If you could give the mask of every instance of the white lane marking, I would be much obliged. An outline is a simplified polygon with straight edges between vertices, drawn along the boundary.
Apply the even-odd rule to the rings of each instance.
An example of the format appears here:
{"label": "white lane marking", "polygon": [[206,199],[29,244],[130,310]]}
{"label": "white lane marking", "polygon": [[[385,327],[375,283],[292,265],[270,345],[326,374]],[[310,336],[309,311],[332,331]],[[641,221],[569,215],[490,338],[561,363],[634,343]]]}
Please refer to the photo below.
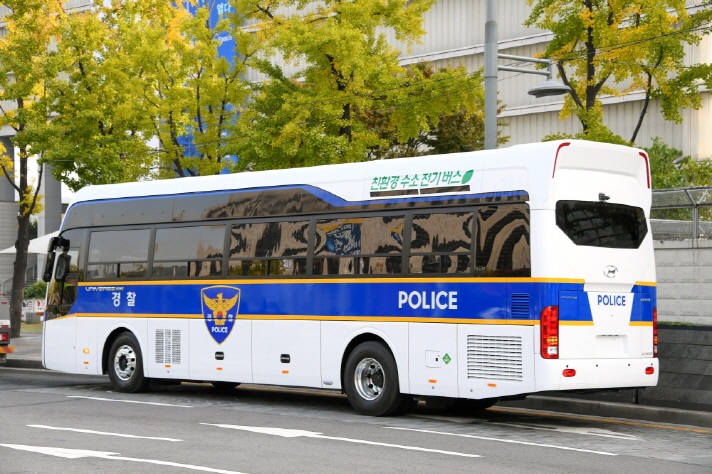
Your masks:
{"label": "white lane marking", "polygon": [[139,401],[104,398],[97,397],[81,396],[66,396],[69,398],[78,398],[102,401],[129,403],[144,404],[158,406],[176,407],[187,408],[192,408],[192,406],[152,402]]}
{"label": "white lane marking", "polygon": [[553,425],[540,424],[512,423],[488,422],[488,424],[516,427],[520,428],[551,431],[576,434],[597,436],[604,437],[637,441],[643,441],[643,439],[637,436],[628,434],[620,433],[600,428],[580,427],[565,427]]}
{"label": "white lane marking", "polygon": [[70,459],[75,459],[91,457],[112,460],[138,462],[169,466],[220,474],[244,474],[244,473],[188,464],[184,464],[167,461],[134,458],[119,456],[119,453],[75,449],[48,447],[7,444],[0,444],[1,446],[13,449],[26,451]]}
{"label": "white lane marking", "polygon": [[600,451],[596,451],[584,449],[562,446],[536,443],[512,440],[478,436],[474,435],[462,434],[419,429],[396,427],[384,427],[390,429],[401,430],[443,435],[463,437],[484,440],[526,445],[533,446],[550,448],[582,452],[612,456],[617,456],[618,454]]}
{"label": "white lane marking", "polygon": [[156,437],[151,437],[117,433],[105,432],[82,429],[55,427],[44,425],[26,425],[29,427],[53,430],[69,431],[88,434],[92,434],[101,435],[143,439],[155,440],[164,441],[179,442],[184,441],[179,439]]}
{"label": "white lane marking", "polygon": [[464,457],[475,458],[482,457],[479,455],[469,454],[410,446],[376,442],[365,440],[325,436],[321,433],[299,430],[284,429],[280,428],[247,426],[238,425],[216,424],[202,423],[200,424],[223,428],[247,431],[290,438],[301,437],[305,437],[347,442],[408,450],[434,453],[441,454]]}

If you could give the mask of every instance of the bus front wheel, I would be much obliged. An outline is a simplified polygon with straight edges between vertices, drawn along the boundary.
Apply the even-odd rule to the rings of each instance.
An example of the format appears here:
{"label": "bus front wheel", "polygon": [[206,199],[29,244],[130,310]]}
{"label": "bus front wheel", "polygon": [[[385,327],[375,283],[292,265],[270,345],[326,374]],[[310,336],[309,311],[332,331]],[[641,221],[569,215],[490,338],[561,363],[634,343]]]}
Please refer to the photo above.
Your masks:
{"label": "bus front wheel", "polygon": [[399,392],[398,374],[395,359],[389,350],[382,343],[370,341],[359,344],[348,357],[344,371],[344,390],[350,403],[357,413],[370,416],[387,416],[400,411],[406,403],[406,397]]}
{"label": "bus front wheel", "polygon": [[135,336],[129,332],[124,332],[117,337],[114,341],[109,352],[108,369],[108,374],[112,385],[115,390],[122,392],[134,393],[144,391],[148,386],[150,380],[144,376],[143,369],[143,361],[140,346]]}

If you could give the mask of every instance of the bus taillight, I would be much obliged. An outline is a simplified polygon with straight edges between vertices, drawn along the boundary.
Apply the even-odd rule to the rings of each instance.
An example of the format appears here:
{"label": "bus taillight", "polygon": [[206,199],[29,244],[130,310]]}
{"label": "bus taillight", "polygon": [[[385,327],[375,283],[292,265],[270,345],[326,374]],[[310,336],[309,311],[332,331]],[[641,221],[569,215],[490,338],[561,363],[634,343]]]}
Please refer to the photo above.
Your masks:
{"label": "bus taillight", "polygon": [[657,311],[657,307],[653,307],[653,344],[653,357],[656,358],[658,357],[658,324]]}
{"label": "bus taillight", "polygon": [[559,306],[549,306],[542,309],[540,320],[541,344],[541,354],[543,358],[550,359],[559,359]]}

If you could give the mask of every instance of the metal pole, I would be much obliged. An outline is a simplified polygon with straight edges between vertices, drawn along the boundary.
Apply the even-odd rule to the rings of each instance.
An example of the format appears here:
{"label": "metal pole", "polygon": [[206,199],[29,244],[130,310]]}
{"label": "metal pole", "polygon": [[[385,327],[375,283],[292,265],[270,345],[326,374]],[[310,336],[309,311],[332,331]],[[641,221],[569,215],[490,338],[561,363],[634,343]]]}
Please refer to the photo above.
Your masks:
{"label": "metal pole", "polygon": [[497,59],[497,33],[496,10],[496,0],[487,0],[486,7],[485,43],[484,54],[485,117],[484,123],[485,133],[485,149],[497,149],[497,80],[498,76]]}

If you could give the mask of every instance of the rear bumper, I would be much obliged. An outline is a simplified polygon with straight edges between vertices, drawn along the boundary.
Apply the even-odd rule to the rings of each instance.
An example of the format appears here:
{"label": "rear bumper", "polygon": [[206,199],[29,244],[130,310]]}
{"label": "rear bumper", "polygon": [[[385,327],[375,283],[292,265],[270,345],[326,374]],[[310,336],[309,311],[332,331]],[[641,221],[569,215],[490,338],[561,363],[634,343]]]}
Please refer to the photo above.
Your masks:
{"label": "rear bumper", "polygon": [[[658,358],[619,359],[578,359],[546,360],[540,358],[536,363],[536,391],[563,390],[602,389],[609,388],[645,387],[658,385],[659,363]],[[563,375],[566,369],[575,369],[575,375],[567,377]],[[645,373],[652,368],[653,374]]]}

